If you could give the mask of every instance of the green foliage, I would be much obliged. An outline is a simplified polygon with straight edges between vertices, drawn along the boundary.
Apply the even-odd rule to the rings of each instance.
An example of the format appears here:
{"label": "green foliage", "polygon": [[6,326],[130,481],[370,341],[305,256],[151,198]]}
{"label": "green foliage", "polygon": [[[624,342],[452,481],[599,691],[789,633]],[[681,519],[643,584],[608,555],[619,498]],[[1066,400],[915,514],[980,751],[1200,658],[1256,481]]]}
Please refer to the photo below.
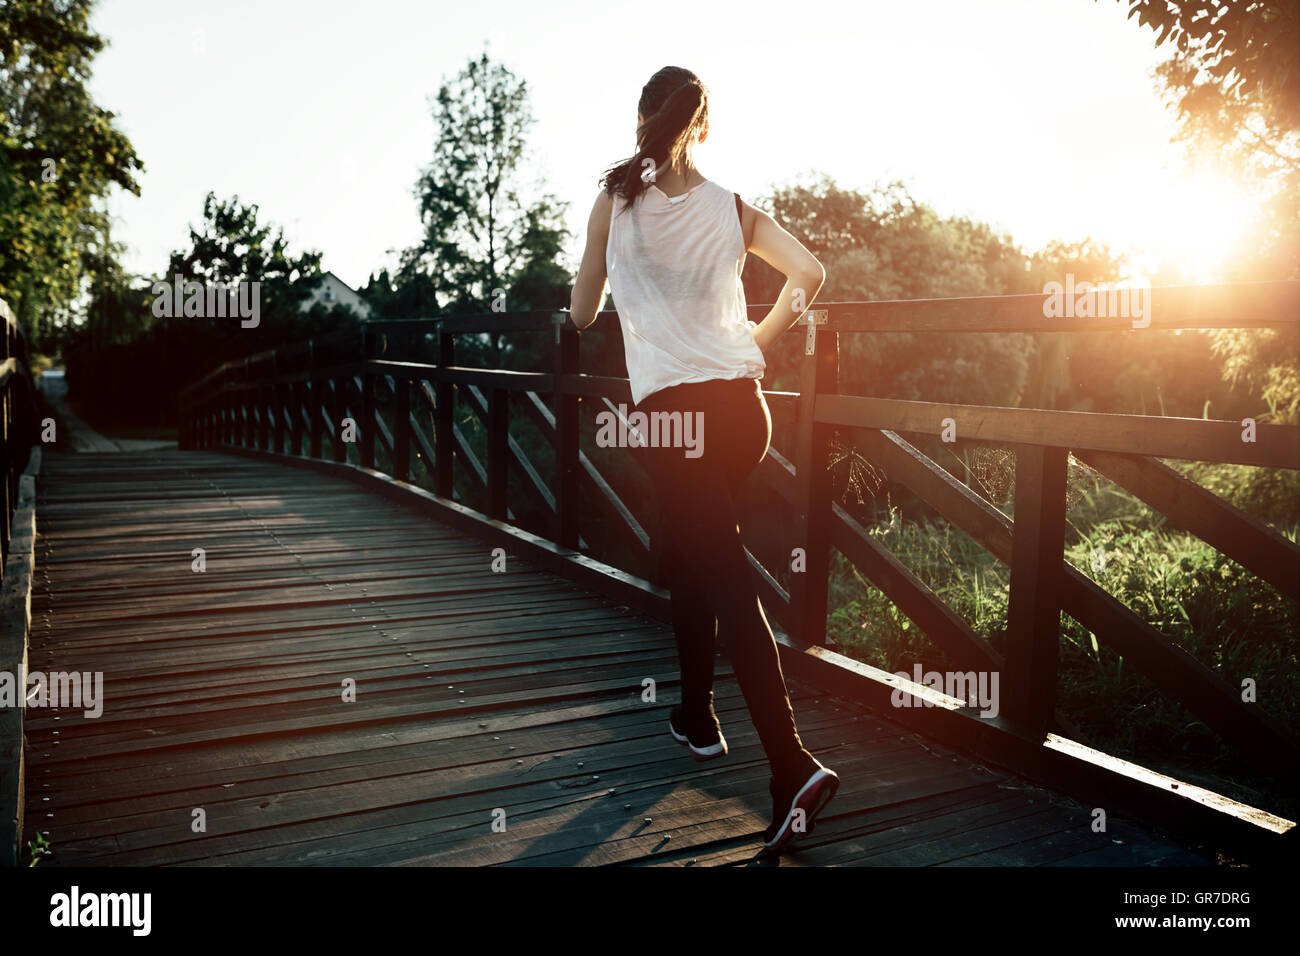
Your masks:
{"label": "green foliage", "polygon": [[1120,0],[1129,4],[1129,17],[1155,30],[1157,47],[1168,39],[1176,46],[1175,56],[1160,72],[1177,99],[1179,113],[1188,134],[1204,131],[1224,140],[1236,138],[1252,118],[1259,118],[1272,130],[1300,129],[1300,73],[1297,69],[1300,47],[1300,4],[1294,0],[1253,0],[1249,4],[1222,0]]}
{"label": "green foliage", "polygon": [[1189,478],[1240,509],[1274,525],[1280,529],[1292,528],[1300,524],[1300,471],[1206,462],[1171,462]]}
{"label": "green foliage", "polygon": [[1257,406],[1251,410],[1259,420],[1279,424],[1300,424],[1300,330],[1294,326],[1284,329],[1246,330],[1235,329],[1216,330],[1210,334],[1214,354],[1222,361],[1222,376],[1225,381],[1259,399],[1267,411]]}
{"label": "green foliage", "polygon": [[528,131],[533,122],[526,84],[502,65],[490,61],[485,51],[439,89],[433,109],[437,130],[433,160],[415,186],[425,231],[423,241],[404,252],[391,300],[381,303],[389,317],[489,311],[502,289],[506,311],[560,308],[568,300],[570,277],[557,263],[568,233],[562,222],[565,205],[536,187],[530,191],[541,194],[529,202],[522,179]]}
{"label": "green foliage", "polygon": [[259,206],[241,204],[237,195],[223,201],[209,191],[203,202],[203,218],[199,227],[190,226],[189,249],[172,252],[167,273],[160,279],[169,285],[175,275],[209,284],[259,283],[260,314],[258,327],[246,329],[236,320],[217,317],[174,317],[164,321],[183,324],[189,334],[230,347],[218,347],[223,354],[231,350],[246,354],[338,328],[335,322],[304,322],[300,307],[320,276],[321,253],[315,250],[291,255],[282,228],[259,220]]}
{"label": "green foliage", "polygon": [[[1257,681],[1260,707],[1293,729],[1300,718],[1300,693],[1292,676],[1298,663],[1297,606],[1233,561],[1189,534],[1149,528],[1134,529],[1121,521],[1107,521],[1089,528],[1089,538],[1067,549],[1066,559],[1080,569],[1090,569],[1092,548],[1104,549],[1105,567],[1090,572],[1105,589],[1204,664],[1216,670],[1235,688],[1247,677]],[[1269,770],[1243,766],[1217,735],[1132,668],[1073,619],[1063,615],[1060,704],[1085,733],[1111,751],[1143,760],[1180,761],[1185,766],[1259,777]]]}
{"label": "green foliage", "polygon": [[[899,508],[891,508],[888,523],[871,526],[867,532],[911,570],[980,635],[999,643],[1008,607],[1009,571],[967,536],[941,519],[906,520]],[[882,593],[836,551],[831,582],[828,636],[845,654],[891,672],[910,669],[918,661],[926,669],[952,670],[952,662]]]}
{"label": "green foliage", "polygon": [[356,326],[360,319],[344,307],[316,304],[305,311],[301,305],[320,276],[320,252],[291,253],[281,228],[261,220],[257,204],[242,204],[237,196],[222,201],[211,192],[205,197],[200,225],[191,227],[189,247],[172,252],[166,273],[156,279],[170,290],[175,276],[208,284],[258,283],[258,326],[245,328],[238,317],[155,316],[153,280],[135,280],[123,275],[112,256],[103,257],[93,275],[86,322],[71,336],[65,349],[69,387],[75,398],[93,397],[93,410],[102,426],[121,423],[168,425],[178,391],[222,362],[304,339]]}
{"label": "green foliage", "polygon": [[[113,125],[114,115],[95,104],[86,88],[91,62],[106,43],[89,29],[90,0],[8,0],[0,5],[0,296],[7,300],[29,333],[68,321],[76,299],[84,289],[89,258],[105,254],[108,219],[103,202],[113,185],[138,195],[136,176],[144,168],[126,136]],[[33,344],[42,345],[42,335],[35,335]]]}
{"label": "green foliage", "polygon": [[[828,276],[819,301],[861,301],[1040,293],[1048,279],[1062,280],[1067,273],[1094,282],[1119,279],[1124,263],[1104,245],[1090,239],[1071,243],[1056,241],[1030,256],[989,225],[961,217],[942,217],[895,181],[863,191],[844,189],[824,174],[812,182],[780,187],[758,202],[824,262]],[[884,333],[841,337],[841,391],[892,398],[1015,406],[1071,407],[1087,400],[1092,392],[1108,394],[1118,368],[1078,389],[1070,367],[1074,339],[1058,333],[954,335]],[[789,335],[769,352],[767,388],[797,390],[798,341]],[[744,275],[748,302],[774,302],[785,279],[756,257],[747,259]],[[1115,356],[1113,339],[1106,339],[1097,353]]]}
{"label": "green foliage", "polygon": [[29,859],[28,866],[33,867],[37,865],[43,857],[49,855],[53,852],[48,838],[42,833],[38,831],[33,840],[28,841],[28,853]]}

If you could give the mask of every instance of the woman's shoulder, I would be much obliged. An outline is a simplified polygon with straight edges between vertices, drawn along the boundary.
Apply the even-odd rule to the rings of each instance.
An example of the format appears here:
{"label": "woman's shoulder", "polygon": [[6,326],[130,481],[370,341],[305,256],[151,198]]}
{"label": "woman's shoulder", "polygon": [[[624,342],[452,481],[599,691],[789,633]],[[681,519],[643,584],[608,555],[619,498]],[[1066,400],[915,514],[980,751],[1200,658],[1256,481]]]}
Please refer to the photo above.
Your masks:
{"label": "woman's shoulder", "polygon": [[734,200],[735,193],[728,187],[713,180],[709,180],[702,184],[702,190],[709,190],[719,198],[725,198],[729,200]]}

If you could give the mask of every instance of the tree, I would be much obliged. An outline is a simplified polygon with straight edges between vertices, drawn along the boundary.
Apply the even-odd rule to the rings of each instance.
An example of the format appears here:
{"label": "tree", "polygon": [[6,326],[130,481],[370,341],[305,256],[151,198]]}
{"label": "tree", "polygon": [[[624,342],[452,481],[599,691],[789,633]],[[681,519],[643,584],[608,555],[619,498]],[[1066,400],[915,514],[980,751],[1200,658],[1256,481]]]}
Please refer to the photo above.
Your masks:
{"label": "tree", "polygon": [[213,285],[259,282],[260,324],[246,330],[237,319],[210,317],[179,317],[169,320],[193,330],[203,326],[206,336],[225,357],[257,351],[332,330],[340,324],[324,316],[304,316],[299,308],[320,276],[321,252],[309,250],[295,256],[290,253],[282,228],[259,220],[259,206],[241,204],[237,195],[223,201],[210,191],[204,199],[203,220],[199,227],[190,226],[190,249],[173,251],[167,273],[160,280],[170,284],[175,275]]}
{"label": "tree", "polygon": [[[301,306],[320,277],[320,252],[291,253],[281,228],[261,219],[258,205],[241,203],[237,195],[223,201],[210,191],[204,199],[202,222],[190,228],[189,248],[173,251],[165,275],[136,282],[120,273],[113,249],[104,244],[99,258],[89,259],[92,293],[86,322],[66,348],[69,384],[74,395],[93,396],[100,421],[168,424],[177,392],[222,362],[355,325],[361,318],[343,307],[317,304],[305,312]],[[258,325],[245,328],[239,315],[224,316],[202,315],[157,315],[155,280],[171,290],[176,275],[211,288],[230,287],[235,283],[258,283]]]}
{"label": "tree", "polygon": [[[422,242],[404,252],[398,274],[398,300],[417,303],[421,314],[490,311],[561,308],[568,300],[570,275],[556,264],[568,232],[563,223],[564,205],[547,192],[531,203],[523,198],[521,178],[528,130],[533,122],[526,85],[502,65],[491,62],[485,52],[439,89],[434,110],[437,133],[433,160],[415,185],[425,232]],[[494,360],[500,360],[499,335],[490,338]]]}
{"label": "tree", "polygon": [[66,319],[89,282],[81,255],[105,234],[108,220],[102,203],[114,185],[138,195],[137,173],[144,169],[127,137],[113,125],[114,115],[95,104],[86,89],[91,62],[106,42],[88,28],[91,0],[7,0],[0,4],[0,292],[30,331],[42,320]]}
{"label": "tree", "polygon": [[[915,199],[899,181],[877,186],[864,192],[842,188],[824,174],[807,183],[778,188],[761,204],[826,266],[828,280],[819,295],[819,301],[858,301],[982,295],[1024,292],[1025,258],[1007,236],[998,235],[987,225],[960,218],[945,218]],[[906,333],[874,333],[841,338],[841,389],[880,397],[1011,405],[1018,404],[1024,390],[1032,344],[1025,335],[921,335]],[[748,257],[744,274],[747,302],[773,302],[785,279],[755,257]],[[768,388],[797,388],[796,341],[788,336],[769,353]]]}

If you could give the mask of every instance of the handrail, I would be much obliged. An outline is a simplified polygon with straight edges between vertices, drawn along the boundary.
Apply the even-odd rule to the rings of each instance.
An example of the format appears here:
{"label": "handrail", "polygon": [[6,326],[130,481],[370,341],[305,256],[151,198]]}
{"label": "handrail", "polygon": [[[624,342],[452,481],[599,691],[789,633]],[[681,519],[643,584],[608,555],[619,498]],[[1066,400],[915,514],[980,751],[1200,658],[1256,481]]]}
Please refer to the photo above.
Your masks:
{"label": "handrail", "polygon": [[0,568],[8,558],[13,517],[18,497],[20,477],[26,469],[31,450],[37,441],[38,431],[36,416],[35,388],[28,363],[27,342],[16,317],[7,303],[0,298],[0,320],[3,324],[3,351],[0,355],[0,395],[3,399],[3,412],[0,416],[0,464],[3,474],[0,480],[0,494],[3,498],[0,508]]}
{"label": "handrail", "polygon": [[[17,678],[20,688],[25,684],[31,616],[31,591],[34,572],[36,525],[36,478],[41,462],[35,394],[28,359],[26,339],[15,315],[5,301],[0,298],[0,323],[3,327],[3,351],[0,356],[0,460],[2,467],[0,519],[0,672]],[[25,815],[23,706],[0,708],[0,866],[18,866]]]}
{"label": "handrail", "polygon": [[[825,330],[840,332],[957,332],[965,333],[1066,332],[1156,329],[1208,329],[1284,327],[1300,323],[1294,304],[1300,299],[1300,280],[1284,280],[1204,286],[1151,287],[1143,310],[1150,315],[1150,324],[1135,329],[1133,316],[1089,317],[1072,316],[1050,317],[1046,308],[1053,300],[1053,293],[1015,295],[817,303],[815,311],[825,317]],[[427,328],[432,334],[449,333],[549,331],[568,317],[565,311],[533,311],[512,313],[468,313],[413,319],[374,319],[365,324],[377,332],[400,328]],[[187,388],[193,388],[235,368],[267,358],[277,350],[270,350],[223,364]],[[758,320],[765,316],[772,305],[748,304],[748,318]],[[597,324],[617,323],[617,311],[609,310],[597,313]],[[319,344],[342,341],[355,332],[346,331],[314,340]],[[1102,291],[1095,298],[1103,301],[1107,293]],[[793,328],[786,335],[801,333]]]}

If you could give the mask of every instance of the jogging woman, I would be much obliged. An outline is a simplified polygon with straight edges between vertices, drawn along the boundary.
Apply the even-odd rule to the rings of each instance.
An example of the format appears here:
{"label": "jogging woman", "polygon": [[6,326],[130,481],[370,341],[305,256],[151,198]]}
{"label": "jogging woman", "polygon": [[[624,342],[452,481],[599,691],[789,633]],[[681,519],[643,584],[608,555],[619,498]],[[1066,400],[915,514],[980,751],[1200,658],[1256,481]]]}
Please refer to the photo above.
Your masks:
{"label": "jogging woman", "polygon": [[[771,438],[771,418],[758,381],[766,370],[763,352],[796,322],[823,284],[825,272],[815,257],[768,215],[701,174],[693,163],[693,145],[704,142],[708,133],[707,90],[691,70],[665,66],[644,85],[638,105],[636,154],[606,170],[588,223],[586,247],[572,296],[570,318],[581,329],[594,322],[609,283],[621,323],[632,396],[638,411],[679,413],[702,426],[689,449],[653,443],[635,449],[650,476],[660,504],[664,565],[681,672],[681,703],[670,712],[670,733],[700,760],[725,756],[728,748],[713,707],[713,664],[716,638],[723,641],[772,772],[773,820],[763,835],[766,851],[777,854],[800,832],[810,832],[816,817],[838,788],[838,777],[811,756],[798,735],[772,632],[764,615],[738,527],[737,490],[766,454]],[[760,323],[749,322],[740,276],[746,252],[753,252],[788,278],[774,306]]]}

